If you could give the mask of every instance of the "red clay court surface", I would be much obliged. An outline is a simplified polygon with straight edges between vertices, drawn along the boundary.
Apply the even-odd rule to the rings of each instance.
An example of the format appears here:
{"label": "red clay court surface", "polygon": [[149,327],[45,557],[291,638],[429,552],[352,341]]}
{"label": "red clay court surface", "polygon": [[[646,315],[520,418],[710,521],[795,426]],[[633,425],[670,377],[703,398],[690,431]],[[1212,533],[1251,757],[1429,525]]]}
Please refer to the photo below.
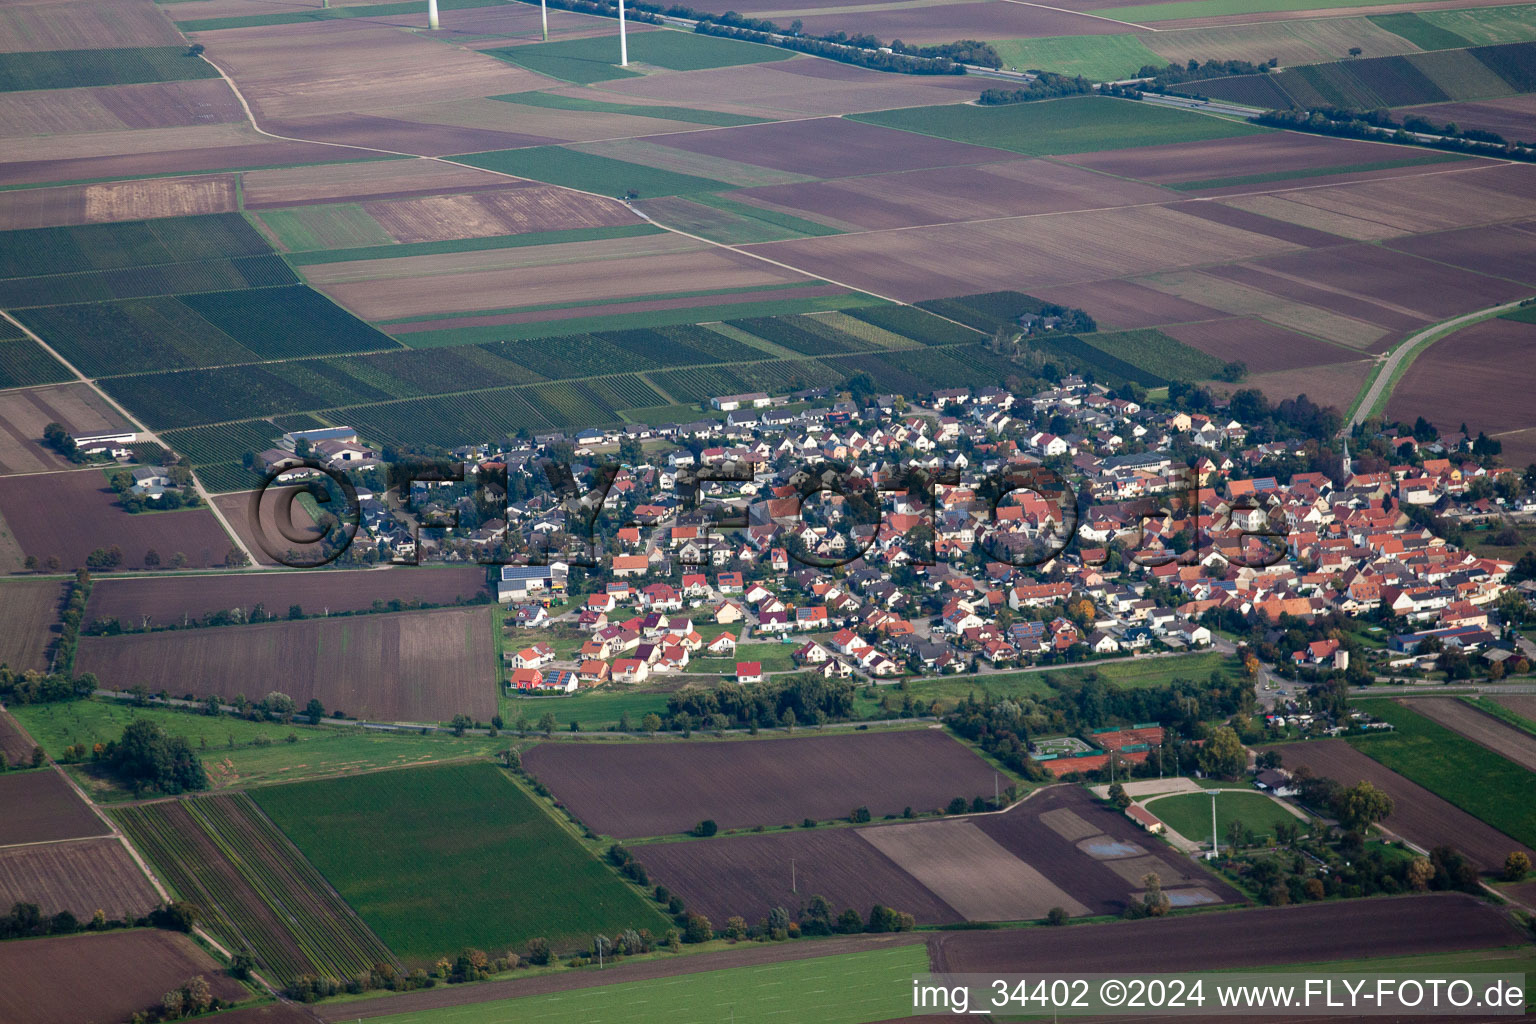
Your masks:
{"label": "red clay court surface", "polygon": [[0,774],[0,846],[27,843],[36,843],[110,834],[110,829],[74,791],[60,772],[53,768],[34,771]]}
{"label": "red clay court surface", "polygon": [[900,813],[909,805],[919,812],[939,809],[955,797],[992,796],[996,774],[982,759],[940,730],[926,729],[779,739],[712,742],[670,741],[647,743],[543,743],[524,754],[523,762],[580,821],[602,834],[626,838],[687,832],[702,819],[714,819],[721,829],[845,818],[857,807],[867,806],[875,817]]}

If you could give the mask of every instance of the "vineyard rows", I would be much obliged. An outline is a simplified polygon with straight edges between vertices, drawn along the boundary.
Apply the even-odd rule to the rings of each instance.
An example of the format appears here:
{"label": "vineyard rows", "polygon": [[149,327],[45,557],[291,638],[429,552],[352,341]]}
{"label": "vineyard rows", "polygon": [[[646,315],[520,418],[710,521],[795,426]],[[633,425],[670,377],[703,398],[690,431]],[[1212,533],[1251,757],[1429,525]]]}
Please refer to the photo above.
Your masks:
{"label": "vineyard rows", "polygon": [[965,328],[913,307],[892,305],[882,305],[844,310],[850,316],[927,345],[969,344],[978,340],[975,333]]}
{"label": "vineyard rows", "polygon": [[0,340],[0,388],[9,388],[61,382],[72,379],[69,372],[31,339]]}
{"label": "vineyard rows", "polygon": [[195,466],[229,462],[239,462],[248,451],[257,453],[274,447],[277,439],[283,431],[269,420],[260,420],[219,426],[168,431],[162,436],[175,450],[187,456]]}
{"label": "vineyard rows", "polygon": [[0,305],[11,308],[102,302],[118,299],[235,289],[262,288],[297,284],[298,278],[281,258],[273,254],[201,261],[169,263],[103,270],[82,271],[41,276],[13,277],[0,282]]}
{"label": "vineyard rows", "polygon": [[271,249],[259,233],[238,214],[218,214],[153,220],[0,231],[0,278],[131,268],[151,265],[270,254]]}
{"label": "vineyard rows", "polygon": [[115,810],[112,815],[181,897],[200,907],[206,928],[234,951],[249,951],[264,972],[281,985],[307,972],[343,980],[380,962],[395,962],[393,957],[315,870],[244,794],[149,804]]}
{"label": "vineyard rows", "polygon": [[729,325],[789,350],[806,355],[817,356],[866,350],[870,345],[805,315],[783,317],[764,317],[727,321]]}

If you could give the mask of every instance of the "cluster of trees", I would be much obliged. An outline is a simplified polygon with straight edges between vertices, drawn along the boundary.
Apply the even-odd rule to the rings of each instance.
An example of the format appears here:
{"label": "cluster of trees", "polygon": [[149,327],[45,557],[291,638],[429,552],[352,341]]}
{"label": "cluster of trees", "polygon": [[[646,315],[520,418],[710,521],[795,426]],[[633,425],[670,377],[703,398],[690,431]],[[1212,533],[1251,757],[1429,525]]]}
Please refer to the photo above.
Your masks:
{"label": "cluster of trees", "polygon": [[126,726],[120,739],[108,742],[95,756],[98,762],[120,782],[139,793],[150,791],[172,794],[206,789],[210,785],[205,769],[185,736],[169,736],[156,722],[136,717]]}
{"label": "cluster of trees", "polygon": [[46,917],[37,904],[26,902],[15,902],[8,914],[0,916],[0,939],[41,936],[55,934],[72,934],[82,931],[98,931],[113,928],[127,927],[137,922],[107,919],[103,911],[97,910],[90,922],[81,922],[68,909]]}
{"label": "cluster of trees", "polygon": [[1216,78],[1267,73],[1270,69],[1278,66],[1278,59],[1272,58],[1267,62],[1258,64],[1241,60],[1211,60],[1203,64],[1192,58],[1185,64],[1143,65],[1137,73],[1137,78],[1146,79],[1145,88],[1155,91],[1162,91],[1173,85]]}
{"label": "cluster of trees", "polygon": [[78,447],[66,429],[60,424],[56,422],[50,422],[44,427],[43,440],[45,444],[61,456],[75,463],[82,463],[87,461],[87,457],[79,451]]}
{"label": "cluster of trees", "polygon": [[190,468],[179,463],[165,467],[165,474],[179,491],[167,487],[158,498],[134,492],[132,475],[125,470],[112,473],[110,484],[118,496],[118,502],[127,512],[135,514],[150,510],[163,511],[201,506],[201,499],[192,483]]}
{"label": "cluster of trees", "polygon": [[1298,783],[1298,794],[1304,803],[1332,814],[1347,831],[1364,834],[1371,825],[1382,820],[1392,812],[1393,802],[1390,796],[1365,780],[1346,788],[1333,779],[1325,777],[1312,777],[1303,766],[1294,773],[1294,778]]}
{"label": "cluster of trees", "polygon": [[670,696],[662,723],[677,730],[692,722],[707,722],[716,716],[736,725],[770,727],[847,720],[853,716],[856,687],[851,681],[826,679],[814,673],[798,673],[787,677],[775,678],[753,687],[720,684],[710,689],[688,690]]}
{"label": "cluster of trees", "polygon": [[[310,974],[302,974],[292,980],[284,989],[284,996],[296,1002],[311,1003],[344,993],[357,994],[368,991],[383,990],[401,992],[433,987],[438,980],[421,967],[405,973],[389,963],[375,963],[370,970],[358,973],[342,981]],[[486,955],[478,950],[465,950],[456,961],[450,963],[450,970],[456,970],[458,962],[463,962],[467,971],[476,971],[475,965]],[[486,963],[487,971],[507,969],[505,958]],[[486,975],[478,974],[473,977],[462,976],[457,980],[475,980]],[[509,952],[513,967],[518,955]]]}
{"label": "cluster of trees", "polygon": [[225,1009],[229,1005],[214,995],[208,982],[202,975],[188,979],[181,986],[164,993],[158,1006],[132,1014],[128,1024],[152,1024],[156,1022],[180,1020]]}
{"label": "cluster of trees", "polygon": [[53,664],[60,670],[67,673],[73,671],[81,625],[92,586],[92,579],[87,569],[78,569],[74,580],[69,584],[61,615],[61,633],[55,647]]}
{"label": "cluster of trees", "polygon": [[1022,88],[1012,89],[988,89],[980,94],[979,103],[983,105],[1005,105],[1074,95],[1089,94],[1094,91],[1094,84],[1081,75],[1070,77],[1050,72],[1039,72],[1035,79]]}
{"label": "cluster of trees", "polygon": [[871,37],[838,35],[844,38],[781,35],[775,30],[765,31],[702,20],[694,28],[697,33],[738,39],[781,47],[874,70],[920,75],[965,75],[965,68],[948,57],[931,58],[896,52],[890,48],[880,49],[878,40]]}
{"label": "cluster of trees", "polygon": [[[1344,108],[1322,107],[1309,109],[1270,110],[1251,118],[1252,122],[1272,127],[1338,137],[1379,140],[1384,137],[1397,144],[1422,146],[1458,152],[1489,152],[1489,146],[1501,147],[1498,151],[1504,158],[1525,161],[1536,161],[1536,149],[1526,142],[1512,142],[1493,132],[1476,129],[1462,129],[1453,122],[1436,127],[1421,117],[1406,119],[1401,124],[1393,120],[1386,110],[1362,112]],[[1421,139],[1415,132],[1437,136],[1427,140]]]}
{"label": "cluster of trees", "polygon": [[50,703],[80,699],[90,695],[98,686],[97,678],[89,672],[75,678],[64,672],[46,673],[34,671],[17,672],[4,665],[0,665],[0,702],[20,705]]}
{"label": "cluster of trees", "polygon": [[[608,860],[626,877],[643,887],[650,884],[649,875],[643,864],[634,858],[631,852],[620,844],[615,843],[609,847],[606,855]],[[715,835],[715,822],[707,819],[694,829],[697,835]],[[708,831],[701,831],[704,825],[709,826]]]}

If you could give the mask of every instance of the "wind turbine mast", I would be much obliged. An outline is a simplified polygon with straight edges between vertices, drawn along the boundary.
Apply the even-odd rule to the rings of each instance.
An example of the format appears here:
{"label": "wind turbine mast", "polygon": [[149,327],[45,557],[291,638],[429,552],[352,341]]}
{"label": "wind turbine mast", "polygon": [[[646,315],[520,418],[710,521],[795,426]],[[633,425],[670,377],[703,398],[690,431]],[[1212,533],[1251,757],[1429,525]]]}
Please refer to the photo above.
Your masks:
{"label": "wind turbine mast", "polygon": [[627,46],[624,6],[623,0],[618,0],[618,18],[620,33],[620,50],[621,56],[620,67],[628,67]]}
{"label": "wind turbine mast", "polygon": [[548,30],[547,7],[546,0],[541,0],[541,14],[542,38],[544,42],[548,42]]}
{"label": "wind turbine mast", "polygon": [[435,30],[439,28],[439,17],[437,0],[428,0],[428,29]]}

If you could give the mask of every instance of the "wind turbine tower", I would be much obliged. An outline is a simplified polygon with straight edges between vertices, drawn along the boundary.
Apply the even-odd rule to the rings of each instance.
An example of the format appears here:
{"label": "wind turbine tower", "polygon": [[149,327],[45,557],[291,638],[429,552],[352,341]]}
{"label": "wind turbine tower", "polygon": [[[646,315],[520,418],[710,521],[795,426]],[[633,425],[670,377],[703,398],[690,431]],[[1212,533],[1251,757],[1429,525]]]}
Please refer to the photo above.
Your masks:
{"label": "wind turbine tower", "polygon": [[541,12],[542,40],[548,42],[548,30],[547,7],[546,0],[541,0]]}
{"label": "wind turbine tower", "polygon": [[618,0],[618,19],[620,31],[620,48],[621,56],[620,67],[628,67],[624,4],[623,0]]}
{"label": "wind turbine tower", "polygon": [[439,17],[437,0],[428,0],[428,29],[435,30],[439,28]]}

